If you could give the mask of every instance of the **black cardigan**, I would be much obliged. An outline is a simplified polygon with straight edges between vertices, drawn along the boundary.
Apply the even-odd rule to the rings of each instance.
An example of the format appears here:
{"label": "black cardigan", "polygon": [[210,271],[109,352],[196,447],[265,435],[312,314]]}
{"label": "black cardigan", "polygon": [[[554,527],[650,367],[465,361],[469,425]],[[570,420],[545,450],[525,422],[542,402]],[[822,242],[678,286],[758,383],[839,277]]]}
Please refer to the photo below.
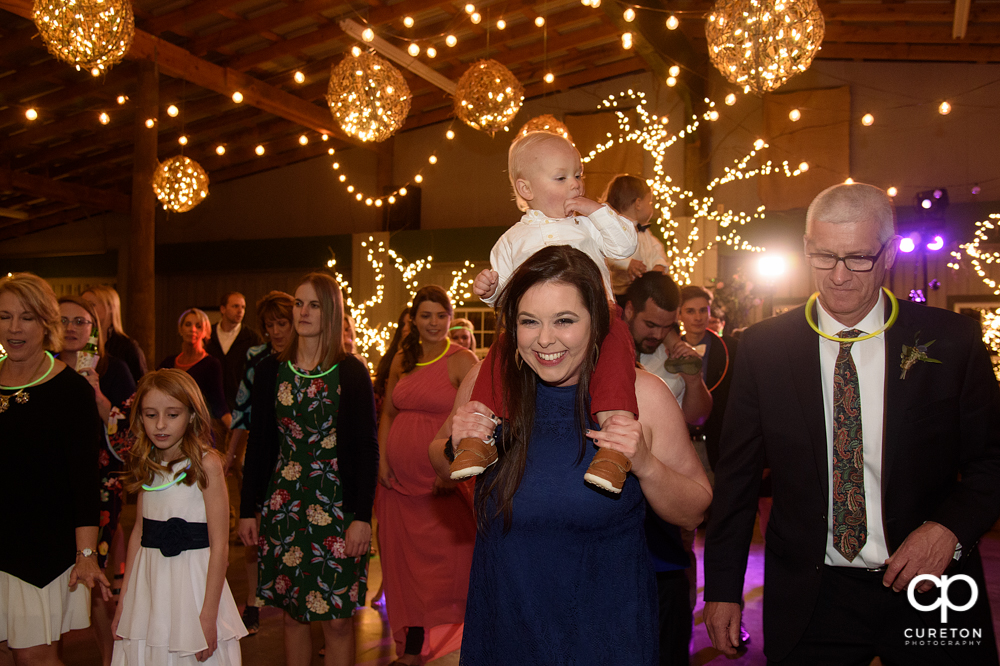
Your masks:
{"label": "black cardigan", "polygon": [[[373,389],[367,369],[361,361],[351,355],[340,362],[339,374],[341,391],[337,425],[337,448],[339,472],[343,491],[343,505],[345,512],[353,513],[355,520],[370,522],[377,480],[379,456]],[[240,518],[252,518],[264,503],[281,447],[276,414],[277,378],[280,365],[276,356],[272,355],[260,361],[256,368],[251,400],[252,419],[245,459],[240,511]]]}

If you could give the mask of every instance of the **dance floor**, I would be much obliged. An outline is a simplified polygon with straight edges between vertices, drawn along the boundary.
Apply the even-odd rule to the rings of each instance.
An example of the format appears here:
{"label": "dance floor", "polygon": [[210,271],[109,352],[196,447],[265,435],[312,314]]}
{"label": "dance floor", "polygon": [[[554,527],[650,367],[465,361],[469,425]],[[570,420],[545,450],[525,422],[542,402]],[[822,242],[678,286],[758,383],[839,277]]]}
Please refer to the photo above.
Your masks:
{"label": "dance floor", "polygon": [[[752,545],[745,587],[745,626],[753,637],[746,653],[734,659],[728,659],[711,646],[702,619],[703,601],[701,597],[703,577],[700,565],[703,543],[700,537],[695,546],[699,562],[698,580],[699,590],[691,652],[691,665],[765,666],[766,662],[762,649],[763,540],[757,531]],[[364,666],[382,666],[394,660],[394,649],[385,612],[371,608],[371,597],[382,579],[380,562],[377,556],[371,559],[368,605],[356,615],[357,664]],[[266,607],[261,613],[260,633],[242,640],[243,665],[248,666],[280,666],[283,662],[281,612]],[[1000,634],[1000,531],[992,531],[980,542],[980,549],[984,562],[996,633]],[[101,661],[97,646],[89,630],[70,632],[64,637],[62,655],[66,666],[101,666]],[[242,607],[246,597],[246,582],[243,564],[243,546],[235,539],[230,548],[229,582],[237,603]],[[320,627],[313,626],[314,651],[313,666],[322,666],[323,660],[318,654],[323,641]],[[455,652],[428,663],[434,666],[457,666],[460,656]],[[123,517],[123,526],[129,530],[134,521],[134,505],[126,507]],[[5,647],[0,647],[0,666],[7,666],[13,663]]]}

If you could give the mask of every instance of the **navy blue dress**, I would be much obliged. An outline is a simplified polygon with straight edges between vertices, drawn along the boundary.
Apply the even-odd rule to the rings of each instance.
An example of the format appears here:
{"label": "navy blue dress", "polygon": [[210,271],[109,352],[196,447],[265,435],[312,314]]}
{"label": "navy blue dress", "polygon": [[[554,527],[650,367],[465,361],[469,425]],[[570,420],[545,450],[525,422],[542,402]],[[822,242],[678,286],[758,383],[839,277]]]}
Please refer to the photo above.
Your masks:
{"label": "navy blue dress", "polygon": [[[504,535],[502,515],[491,521],[488,529],[477,536],[471,574],[460,663],[474,666],[498,664],[657,664],[657,613],[655,580],[644,537],[645,504],[638,481],[631,474],[617,499],[586,486],[582,477],[596,449],[589,445],[582,464],[576,465],[580,436],[574,413],[576,387],[552,387],[539,384],[536,396],[536,413],[524,476],[514,498],[512,529]],[[491,473],[489,469],[477,485],[478,491]]]}

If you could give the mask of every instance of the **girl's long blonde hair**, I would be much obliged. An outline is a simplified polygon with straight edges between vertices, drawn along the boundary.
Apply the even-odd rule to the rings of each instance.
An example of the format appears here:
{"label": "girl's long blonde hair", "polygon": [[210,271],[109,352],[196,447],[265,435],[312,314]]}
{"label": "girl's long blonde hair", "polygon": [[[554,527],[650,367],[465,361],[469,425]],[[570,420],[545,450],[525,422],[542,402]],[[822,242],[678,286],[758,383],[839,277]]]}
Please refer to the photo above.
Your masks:
{"label": "girl's long blonde hair", "polygon": [[[152,485],[156,473],[172,474],[175,479],[182,471],[187,471],[187,476],[182,482],[188,486],[196,482],[202,490],[206,487],[207,479],[203,464],[203,456],[211,450],[211,421],[203,395],[194,380],[185,372],[175,369],[163,369],[145,374],[140,381],[134,398],[130,421],[130,427],[135,440],[131,448],[126,477],[126,489],[130,492],[138,492],[144,484]],[[189,422],[181,444],[182,458],[165,465],[158,460],[158,450],[149,440],[143,425],[143,399],[154,388],[183,404],[195,418]],[[173,469],[175,464],[185,458],[190,461],[189,469]]]}

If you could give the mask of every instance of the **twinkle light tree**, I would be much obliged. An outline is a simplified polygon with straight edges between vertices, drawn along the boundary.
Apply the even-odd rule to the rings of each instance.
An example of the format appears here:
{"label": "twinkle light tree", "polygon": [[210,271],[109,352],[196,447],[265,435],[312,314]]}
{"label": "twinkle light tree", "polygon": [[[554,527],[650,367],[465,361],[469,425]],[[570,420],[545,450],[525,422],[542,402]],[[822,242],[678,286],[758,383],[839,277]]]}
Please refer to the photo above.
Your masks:
{"label": "twinkle light tree", "polygon": [[[769,146],[760,138],[749,147],[745,155],[724,169],[724,173],[710,182],[700,196],[677,185],[667,171],[665,160],[667,150],[679,140],[696,133],[702,122],[713,122],[720,117],[713,101],[706,99],[707,109],[701,116],[693,115],[683,129],[675,133],[668,130],[667,116],[659,117],[648,110],[645,92],[629,90],[624,93],[609,96],[597,107],[604,110],[614,109],[621,134],[597,146],[582,158],[587,163],[616,144],[628,142],[637,144],[652,157],[654,177],[646,181],[652,190],[654,205],[660,216],[657,222],[664,239],[666,253],[671,263],[671,275],[683,285],[691,282],[696,264],[713,247],[724,245],[734,249],[752,252],[763,252],[764,248],[751,243],[742,237],[742,230],[748,223],[765,219],[765,209],[763,205],[752,212],[737,211],[718,205],[714,190],[730,182],[776,173],[791,177],[801,174],[805,169],[791,167],[787,161],[776,163],[757,159],[760,151]],[[692,212],[690,224],[678,219],[675,209],[683,203],[688,203]],[[714,222],[718,231],[715,237],[702,242],[703,230],[709,222]],[[634,128],[628,111],[635,112],[636,122]]]}
{"label": "twinkle light tree", "polygon": [[[366,260],[374,271],[375,292],[365,300],[355,301],[352,287],[347,279],[338,271],[335,257],[328,260],[327,265],[341,285],[346,296],[345,307],[355,321],[357,333],[356,346],[359,353],[366,357],[375,350],[380,357],[385,354],[397,326],[396,321],[382,322],[372,321],[371,310],[383,302],[386,294],[386,281],[393,272],[398,274],[408,295],[406,306],[412,306],[412,300],[422,285],[417,276],[432,267],[433,256],[411,262],[381,241],[376,241],[370,236],[367,241],[362,241],[361,246],[367,251]],[[466,299],[472,298],[471,288],[474,277],[469,277],[475,266],[472,262],[466,261],[462,267],[451,271],[451,284],[445,289],[454,306],[459,307],[465,304]],[[369,368],[374,370],[374,363],[368,362]]]}

